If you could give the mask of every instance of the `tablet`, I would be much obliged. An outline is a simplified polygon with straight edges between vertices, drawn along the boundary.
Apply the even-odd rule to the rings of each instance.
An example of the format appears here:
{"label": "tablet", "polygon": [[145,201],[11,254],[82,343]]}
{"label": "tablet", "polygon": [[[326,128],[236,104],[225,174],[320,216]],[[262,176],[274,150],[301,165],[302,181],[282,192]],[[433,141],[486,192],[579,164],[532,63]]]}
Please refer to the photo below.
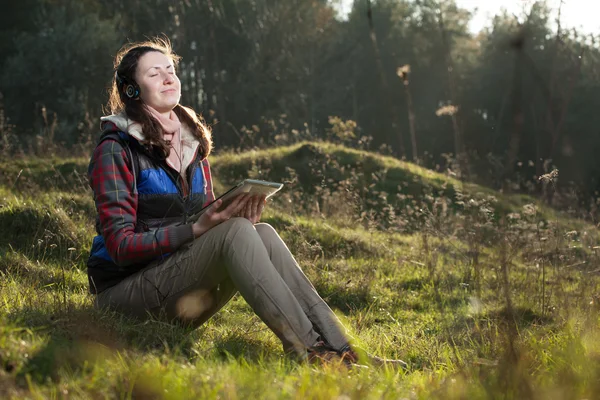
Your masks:
{"label": "tablet", "polygon": [[[267,199],[277,192],[283,187],[282,183],[271,182],[251,179],[245,179],[230,189],[222,195],[215,199],[216,201],[222,198],[223,202],[218,211],[220,211],[227,207],[238,194],[248,193],[256,195],[264,195]],[[195,221],[215,202],[213,201],[188,219],[191,221]]]}

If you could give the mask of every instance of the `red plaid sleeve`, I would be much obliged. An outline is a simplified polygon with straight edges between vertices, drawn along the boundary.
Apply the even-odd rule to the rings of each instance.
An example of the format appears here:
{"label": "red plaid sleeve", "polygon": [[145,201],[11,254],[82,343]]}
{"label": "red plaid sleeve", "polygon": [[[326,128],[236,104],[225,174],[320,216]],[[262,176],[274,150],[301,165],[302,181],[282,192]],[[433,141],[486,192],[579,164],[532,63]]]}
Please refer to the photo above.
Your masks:
{"label": "red plaid sleeve", "polygon": [[94,193],[94,198],[100,222],[100,233],[104,239],[107,251],[115,263],[120,266],[125,266],[155,259],[160,256],[174,251],[184,243],[193,239],[192,225],[170,226],[147,232],[135,233],[135,227],[137,216],[137,194],[134,190],[134,176],[130,166],[131,162],[126,151],[118,141],[107,139],[99,144],[93,154],[89,168],[89,177],[90,185]]}
{"label": "red plaid sleeve", "polygon": [[215,196],[214,194],[212,181],[212,177],[210,169],[210,164],[207,157],[202,162],[202,166],[204,170],[204,177],[206,180],[206,201],[204,205],[205,206],[209,204],[215,200]]}

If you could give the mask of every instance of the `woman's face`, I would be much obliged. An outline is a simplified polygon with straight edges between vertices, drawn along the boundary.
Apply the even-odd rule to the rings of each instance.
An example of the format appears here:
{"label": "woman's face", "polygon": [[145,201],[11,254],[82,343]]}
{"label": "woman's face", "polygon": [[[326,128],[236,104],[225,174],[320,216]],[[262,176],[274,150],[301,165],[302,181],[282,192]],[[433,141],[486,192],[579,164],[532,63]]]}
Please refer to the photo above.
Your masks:
{"label": "woman's face", "polygon": [[145,104],[155,109],[162,114],[171,111],[179,102],[181,95],[180,79],[176,76],[172,59],[159,51],[151,51],[140,57],[135,74],[135,79],[140,88],[140,97]]}

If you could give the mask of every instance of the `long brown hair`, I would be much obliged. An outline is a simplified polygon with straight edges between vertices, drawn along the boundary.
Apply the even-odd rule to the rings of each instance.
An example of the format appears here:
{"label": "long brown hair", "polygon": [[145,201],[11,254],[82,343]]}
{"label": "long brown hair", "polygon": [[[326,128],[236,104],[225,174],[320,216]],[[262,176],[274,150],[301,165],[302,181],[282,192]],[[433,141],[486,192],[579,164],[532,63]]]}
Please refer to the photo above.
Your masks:
{"label": "long brown hair", "polygon": [[[181,58],[173,52],[171,44],[167,37],[155,37],[143,42],[129,43],[123,46],[116,55],[114,61],[115,72],[109,94],[109,99],[107,105],[108,110],[113,114],[125,113],[129,119],[140,123],[145,138],[144,145],[150,148],[154,147],[166,158],[169,153],[169,147],[163,137],[160,124],[147,111],[141,98],[135,99],[127,97],[121,84],[117,80],[117,76],[125,82],[135,84],[135,74],[140,57],[149,52],[155,51],[164,54],[172,60],[175,68]],[[201,116],[196,114],[191,108],[177,104],[173,110],[181,122],[189,127],[200,143],[198,151],[202,159],[208,156],[212,148],[212,137],[211,132]]]}

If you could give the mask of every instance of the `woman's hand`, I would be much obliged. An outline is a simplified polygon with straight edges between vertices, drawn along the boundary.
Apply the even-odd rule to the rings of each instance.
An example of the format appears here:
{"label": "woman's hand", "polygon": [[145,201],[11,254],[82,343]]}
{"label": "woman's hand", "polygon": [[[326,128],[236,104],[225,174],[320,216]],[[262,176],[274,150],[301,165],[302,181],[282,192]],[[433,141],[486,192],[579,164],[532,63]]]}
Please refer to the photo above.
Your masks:
{"label": "woman's hand", "polygon": [[217,200],[207,211],[202,214],[199,218],[192,226],[194,237],[196,238],[215,226],[229,219],[239,213],[251,198],[248,194],[244,193],[243,194],[236,196],[230,204],[224,209],[220,211],[217,211],[222,203],[221,199]]}
{"label": "woman's hand", "polygon": [[262,214],[262,212],[266,203],[266,199],[265,195],[254,195],[249,197],[247,201],[244,206],[240,210],[237,215],[238,216],[248,219],[253,225],[259,222]]}

